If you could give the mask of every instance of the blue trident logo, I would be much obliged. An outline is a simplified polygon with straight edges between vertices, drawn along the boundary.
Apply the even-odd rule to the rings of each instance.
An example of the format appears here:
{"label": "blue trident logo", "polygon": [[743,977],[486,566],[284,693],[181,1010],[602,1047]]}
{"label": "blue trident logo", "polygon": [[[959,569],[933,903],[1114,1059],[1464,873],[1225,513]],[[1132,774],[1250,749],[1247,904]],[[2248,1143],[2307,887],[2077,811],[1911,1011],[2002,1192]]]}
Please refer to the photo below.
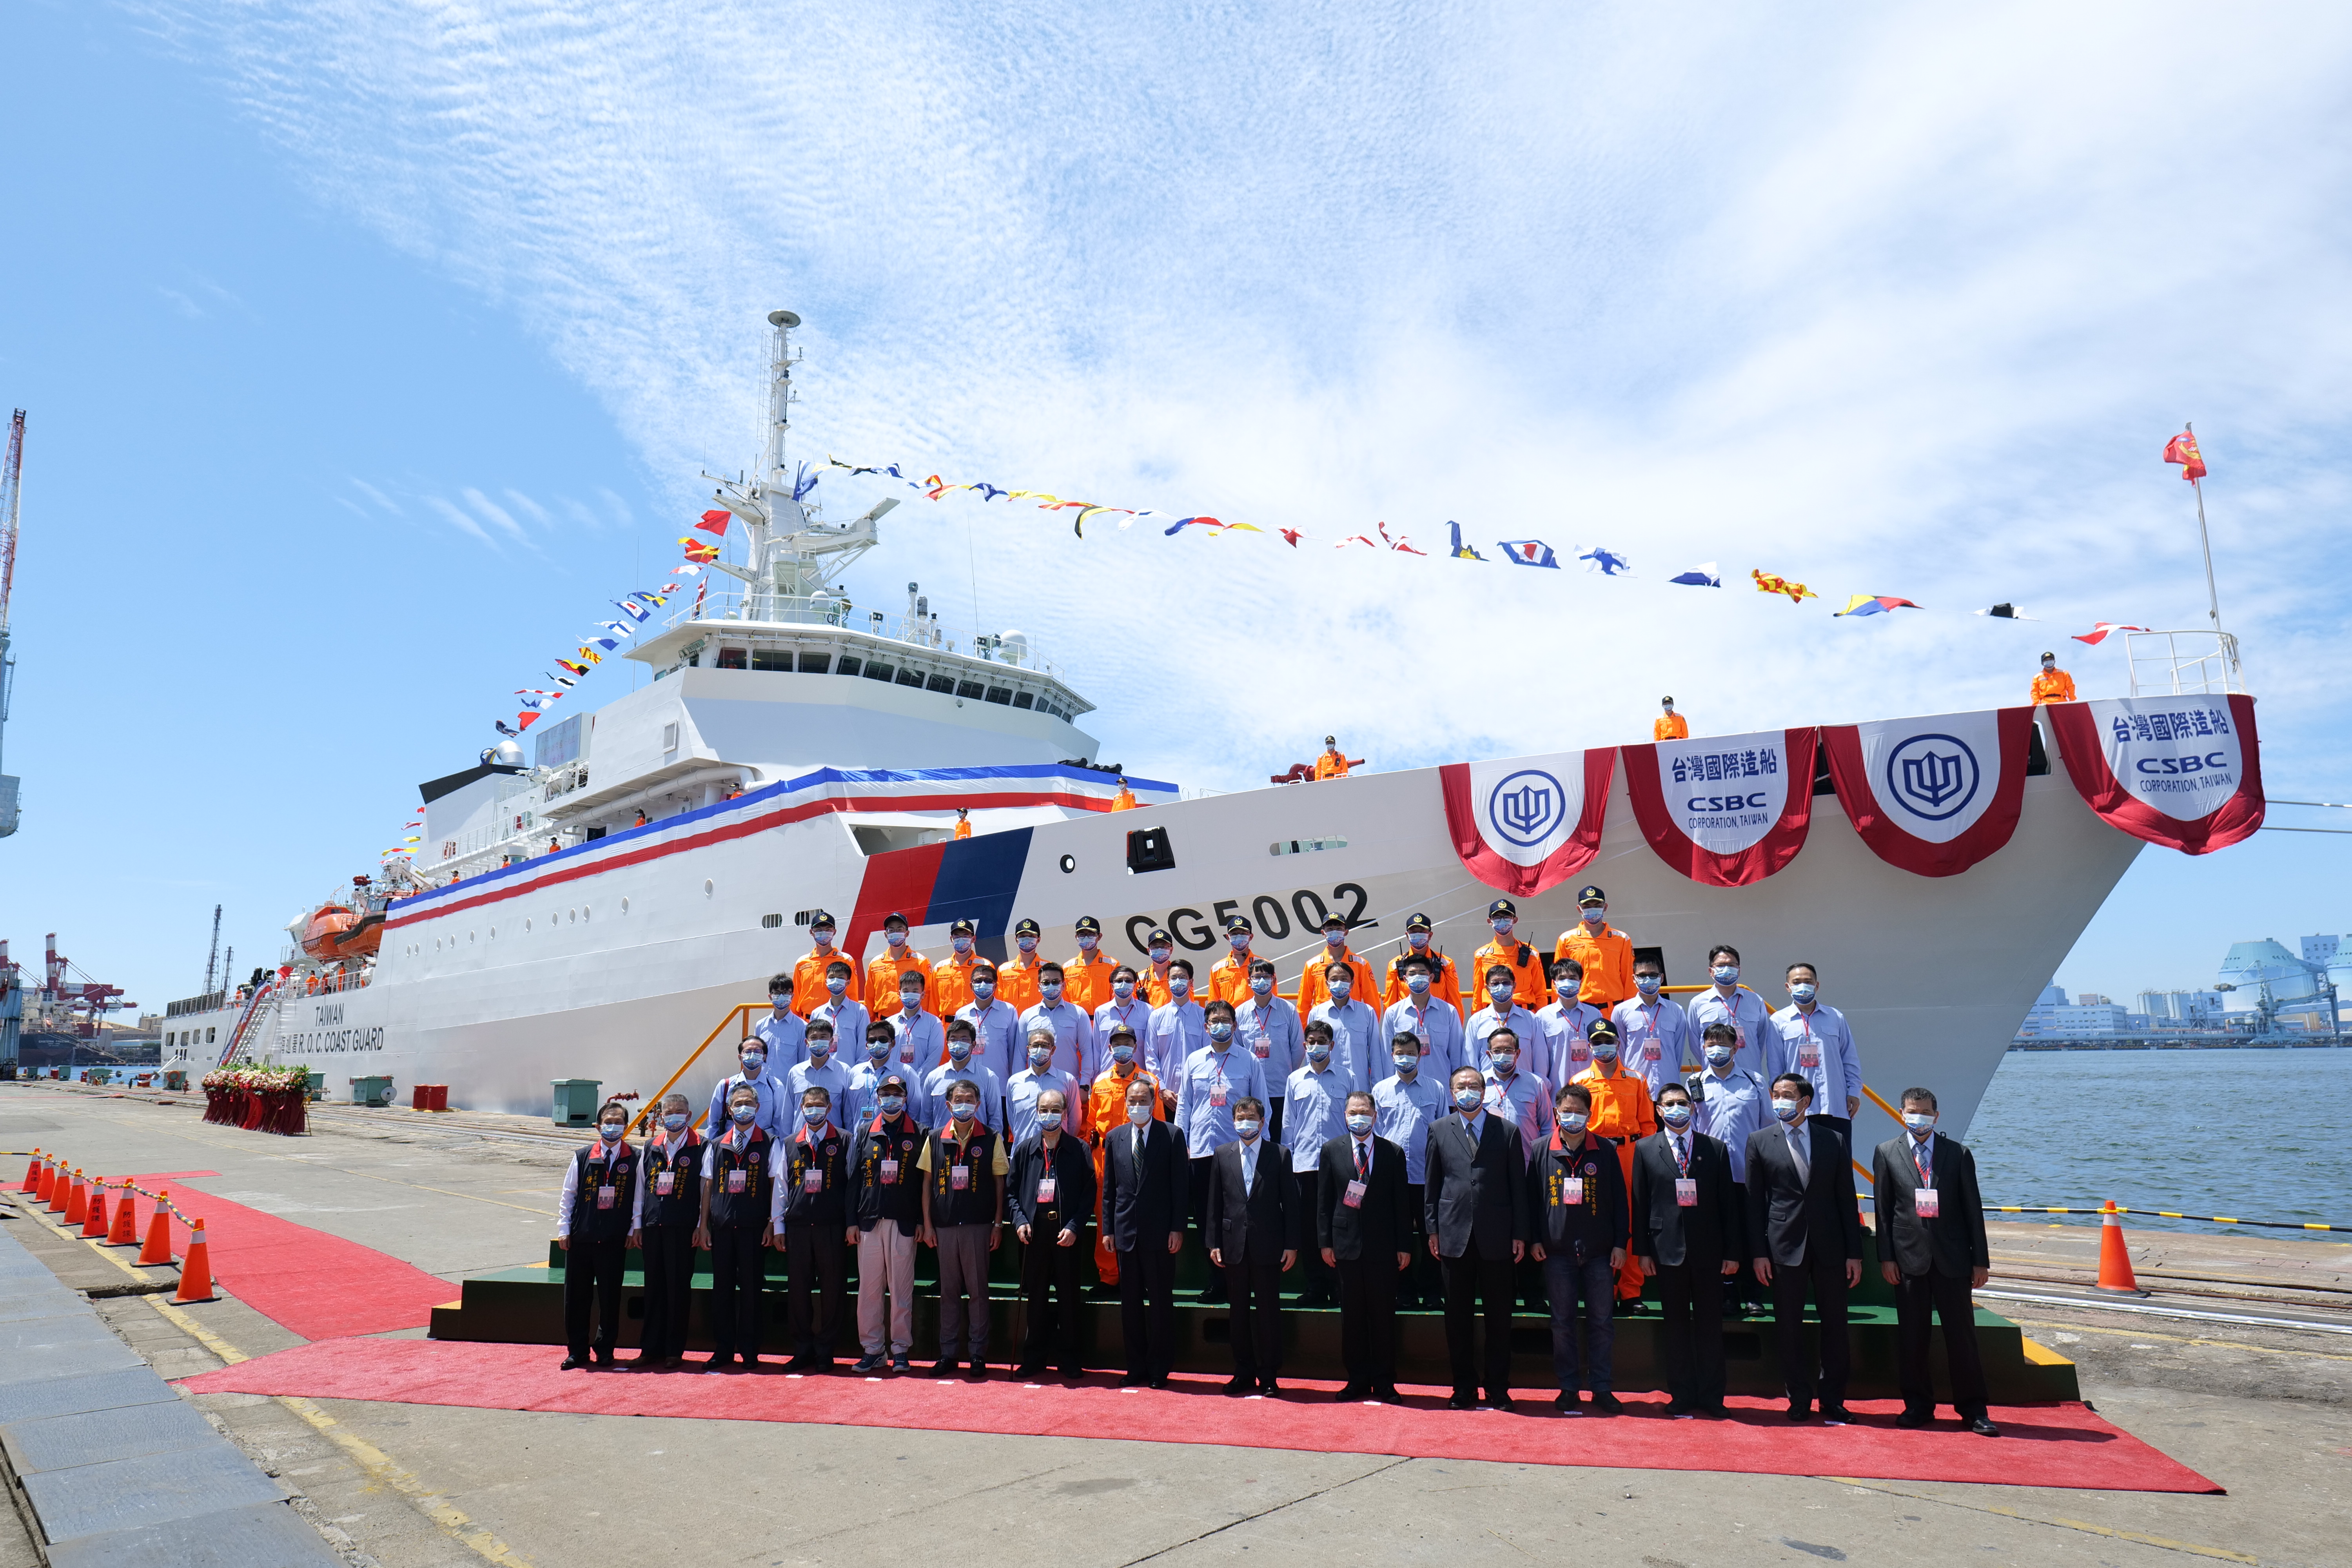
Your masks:
{"label": "blue trident logo", "polygon": [[1906,738],[1888,753],[1885,774],[1893,802],[1913,815],[1928,821],[1945,821],[1965,809],[1978,792],[1982,776],[1973,750],[1955,737],[1940,734],[1917,734]]}
{"label": "blue trident logo", "polygon": [[1565,791],[1554,775],[1537,770],[1522,770],[1507,777],[1491,792],[1487,810],[1490,826],[1505,841],[1522,847],[1536,846],[1559,829],[1565,808]]}

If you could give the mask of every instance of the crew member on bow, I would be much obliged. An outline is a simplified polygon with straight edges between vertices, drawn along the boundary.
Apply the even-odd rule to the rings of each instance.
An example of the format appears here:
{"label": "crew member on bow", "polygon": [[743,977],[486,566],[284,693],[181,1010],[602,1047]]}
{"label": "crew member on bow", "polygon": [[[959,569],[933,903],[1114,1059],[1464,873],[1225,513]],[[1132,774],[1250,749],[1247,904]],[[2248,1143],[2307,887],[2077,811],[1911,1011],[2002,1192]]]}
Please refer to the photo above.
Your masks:
{"label": "crew member on bow", "polygon": [[1661,699],[1661,715],[1654,723],[1654,742],[1681,740],[1688,738],[1688,727],[1685,718],[1675,710],[1674,699],[1669,695]]}
{"label": "crew member on bow", "polygon": [[2041,657],[2039,672],[2032,679],[2030,688],[2030,699],[2032,705],[2070,702],[2077,700],[2074,683],[2070,673],[2058,668],[2054,653],[2046,650]]}

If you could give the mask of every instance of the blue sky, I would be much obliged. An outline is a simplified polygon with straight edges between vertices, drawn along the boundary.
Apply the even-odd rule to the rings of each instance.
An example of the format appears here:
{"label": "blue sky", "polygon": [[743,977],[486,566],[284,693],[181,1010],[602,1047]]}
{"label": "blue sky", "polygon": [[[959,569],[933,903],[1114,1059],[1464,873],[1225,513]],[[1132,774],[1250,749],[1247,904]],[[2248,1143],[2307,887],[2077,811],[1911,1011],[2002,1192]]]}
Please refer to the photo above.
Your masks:
{"label": "blue sky", "polygon": [[[755,456],[764,311],[786,304],[808,318],[800,448],[1339,537],[1381,520],[1427,549],[1459,518],[1474,537],[1607,545],[1633,558],[1634,582],[1099,528],[1081,545],[1054,519],[965,500],[903,506],[852,593],[893,609],[919,575],[957,634],[1027,628],[1096,702],[1105,756],[1187,784],[1240,784],[1338,728],[1382,767],[1640,738],[1663,689],[1711,731],[2016,701],[2039,650],[2098,619],[2194,626],[2204,597],[2187,489],[2156,455],[2185,416],[2204,437],[2223,606],[2264,702],[2265,770],[2277,795],[2343,797],[2347,366],[2348,18],[2336,8],[2026,7],[1867,16],[1820,5],[1726,17],[1627,7],[1378,6],[985,7],[603,4],[63,5],[14,6],[0,108],[13,157],[0,257],[0,400],[32,410],[16,626],[21,667],[5,765],[26,779],[26,827],[0,847],[0,929],[26,959],[43,934],[148,1006],[195,991],[214,902],[246,968],[276,953],[282,922],[390,843],[420,781],[464,766],[610,595],[654,580],[704,490],[695,474]],[[2334,839],[2273,833],[2203,861],[2148,851],[2058,973],[2071,990],[2204,984],[2230,940],[2352,928]],[[1930,607],[1873,623],[1663,580],[1705,559]],[[2120,651],[2063,644],[2087,694],[2122,690]],[[1993,624],[1963,612],[2005,598],[2041,622]],[[837,478],[821,490],[839,510],[879,493]]]}

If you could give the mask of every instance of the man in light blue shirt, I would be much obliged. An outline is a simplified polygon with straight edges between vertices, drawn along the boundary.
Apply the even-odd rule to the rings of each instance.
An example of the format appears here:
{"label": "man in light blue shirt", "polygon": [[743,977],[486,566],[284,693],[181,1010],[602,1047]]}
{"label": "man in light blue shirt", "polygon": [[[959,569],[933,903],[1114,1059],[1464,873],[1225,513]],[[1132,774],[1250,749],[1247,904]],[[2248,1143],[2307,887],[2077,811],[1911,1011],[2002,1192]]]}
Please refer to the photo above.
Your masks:
{"label": "man in light blue shirt", "polygon": [[1221,1000],[1212,1000],[1204,1009],[1206,1043],[1181,1066],[1174,1085],[1176,1099],[1175,1122],[1198,1171],[1222,1145],[1235,1141],[1232,1107],[1244,1096],[1264,1102],[1266,1097],[1264,1075],[1254,1054],[1235,1048],[1235,1007]]}
{"label": "man in light blue shirt", "polygon": [[[1019,1010],[997,995],[998,973],[994,965],[982,961],[974,964],[968,982],[974,999],[958,1009],[953,1016],[971,1022],[975,1032],[975,1057],[1000,1072],[1010,1075],[1019,1063],[1024,1047]],[[926,1068],[937,1058],[924,1062]],[[943,1037],[939,1049],[944,1050]]]}
{"label": "man in light blue shirt", "polygon": [[1034,1037],[1034,1026],[1042,1022],[1048,1026],[1055,1039],[1055,1051],[1052,1066],[1076,1083],[1088,1085],[1100,1069],[1094,1030],[1084,1010],[1065,997],[1066,978],[1061,964],[1049,961],[1039,966],[1037,979],[1041,1000],[1022,1015],[1021,1023],[1024,1037]]}
{"label": "man in light blue shirt", "polygon": [[1486,1060],[1482,1067],[1486,1109],[1509,1121],[1520,1132],[1523,1169],[1534,1152],[1549,1137],[1553,1114],[1551,1091],[1548,1082],[1534,1073],[1520,1069],[1526,1047],[1514,1029],[1497,1026],[1486,1038]]}
{"label": "man in light blue shirt", "polygon": [[851,1096],[854,1072],[835,1059],[833,1039],[821,1030],[807,1039],[807,1056],[785,1074],[787,1106],[798,1107],[803,1104],[807,1089],[821,1087],[826,1093],[829,1113],[836,1118],[844,1114]]}
{"label": "man in light blue shirt", "polygon": [[[1467,1058],[1462,1065],[1487,1071],[1490,1036],[1507,1028],[1516,1037],[1522,1057],[1528,1055],[1528,1043],[1541,1038],[1542,1026],[1532,1011],[1514,999],[1515,979],[1507,965],[1490,965],[1483,982],[1487,1002],[1470,1016],[1465,1031]],[[1520,1065],[1532,1074],[1535,1067],[1531,1060]]]}
{"label": "man in light blue shirt", "polygon": [[1304,1064],[1303,1023],[1292,1003],[1276,993],[1276,967],[1269,960],[1256,959],[1249,966],[1250,993],[1235,1008],[1236,1037],[1257,1062],[1269,1093],[1267,1141],[1278,1144],[1282,1137],[1287,1077]]}
{"label": "man in light blue shirt", "polygon": [[767,1044],[767,1067],[779,1077],[804,1058],[805,1025],[792,1010],[794,984],[791,973],[772,975],[768,986],[772,1013],[758,1024],[753,1032]]}
{"label": "man in light blue shirt", "polygon": [[825,975],[826,999],[809,1011],[808,1021],[822,1019],[833,1026],[835,1041],[865,1039],[870,1015],[864,1003],[850,993],[851,967],[845,960],[835,959],[828,963]]}
{"label": "man in light blue shirt", "polygon": [[[1285,1089],[1288,1107],[1282,1144],[1291,1151],[1292,1166],[1312,1211],[1321,1147],[1328,1140],[1345,1135],[1345,1104],[1351,1088],[1334,1062],[1332,1025],[1325,1018],[1313,1018],[1304,1026],[1307,1063],[1292,1074]],[[1300,1261],[1307,1276],[1301,1305],[1329,1305],[1334,1299],[1331,1269],[1321,1262],[1319,1249],[1309,1248]]]}
{"label": "man in light blue shirt", "polygon": [[[1387,1009],[1381,1023],[1381,1033],[1392,1042],[1398,1034],[1411,1033],[1421,1042],[1421,1070],[1433,1079],[1443,1080],[1456,1068],[1466,1064],[1466,1046],[1463,1016],[1434,993],[1435,962],[1423,953],[1408,953],[1397,966],[1408,994]],[[1384,1063],[1377,1068],[1376,1080],[1391,1075],[1395,1068]]]}
{"label": "man in light blue shirt", "polygon": [[[1451,1109],[1443,1072],[1426,1056],[1420,1037],[1407,1028],[1392,1035],[1389,1072],[1371,1090],[1375,1110],[1375,1134],[1396,1144],[1404,1152],[1412,1236],[1402,1239],[1413,1259],[1398,1289],[1398,1306],[1408,1310],[1439,1305],[1435,1261],[1428,1254],[1421,1234],[1428,1139],[1431,1127]],[[1442,999],[1433,1005],[1459,1024],[1459,1014]]]}
{"label": "man in light blue shirt", "polygon": [[1786,978],[1792,1004],[1772,1015],[1765,1076],[1768,1079],[1790,1072],[1804,1078],[1812,1087],[1816,1110],[1807,1118],[1841,1132],[1851,1144],[1853,1119],[1861,1102],[1863,1081],[1855,1043],[1846,1020],[1839,1009],[1817,1002],[1818,978],[1815,965],[1800,962],[1788,966]]}
{"label": "man in light blue shirt", "polygon": [[1050,1022],[1033,1025],[1025,1041],[1026,1064],[1006,1082],[1010,1126],[1005,1136],[1008,1143],[1016,1147],[1040,1131],[1035,1106],[1041,1094],[1062,1094],[1065,1119],[1061,1129],[1075,1138],[1084,1136],[1085,1099],[1078,1094],[1073,1076],[1060,1069],[1056,1058],[1056,1040]]}
{"label": "man in light blue shirt", "polygon": [[1345,1089],[1369,1090],[1374,1077],[1376,1055],[1381,1041],[1379,1015],[1365,1000],[1352,996],[1355,971],[1349,963],[1333,962],[1325,965],[1324,975],[1330,1000],[1318,1003],[1309,1012],[1307,1023],[1323,1022],[1329,1028],[1335,1070],[1345,1081]]}
{"label": "man in light blue shirt", "polygon": [[714,1087],[705,1125],[714,1138],[732,1126],[725,1107],[733,1089],[748,1084],[757,1094],[760,1107],[753,1124],[768,1131],[771,1137],[781,1140],[798,1129],[798,1101],[786,1102],[786,1086],[782,1074],[768,1067],[766,1042],[756,1036],[744,1039],[738,1047],[740,1070]]}
{"label": "man in light blue shirt", "polygon": [[1591,1066],[1588,1033],[1591,1024],[1606,1016],[1599,1007],[1578,1000],[1583,978],[1581,963],[1568,958],[1553,964],[1554,1001],[1536,1013],[1541,1040],[1533,1044],[1526,1068],[1547,1079],[1555,1094],[1578,1074]]}
{"label": "man in light blue shirt", "polygon": [[1728,944],[1717,943],[1709,952],[1711,987],[1694,997],[1688,1005],[1688,1016],[1694,1035],[1714,1021],[1730,1024],[1736,1031],[1735,1063],[1749,1071],[1766,1072],[1768,1041],[1771,1038],[1770,1008],[1756,992],[1738,984],[1741,969],[1738,951]]}
{"label": "man in light blue shirt", "polygon": [[1736,1036],[1728,1025],[1719,1023],[1708,1026],[1703,1036],[1703,1050],[1708,1068],[1702,1082],[1705,1097],[1696,1108],[1693,1128],[1723,1142],[1729,1154],[1734,1185],[1745,1185],[1747,1141],[1750,1132],[1775,1123],[1766,1079],[1736,1065]]}
{"label": "man in light blue shirt", "polygon": [[[881,1082],[887,1077],[896,1077],[907,1087],[905,1113],[917,1125],[927,1129],[931,1125],[928,1103],[921,1089],[922,1072],[898,1067],[894,1060],[898,1037],[887,1023],[868,1024],[865,1059],[849,1069],[848,1102],[843,1113],[845,1130],[854,1135],[858,1129],[870,1123],[878,1111],[877,1101]],[[812,1029],[812,1037],[826,1026],[819,1025]]]}
{"label": "man in light blue shirt", "polygon": [[1668,1082],[1682,1082],[1682,1065],[1686,1056],[1695,1067],[1698,1061],[1695,1021],[1678,1005],[1662,995],[1663,970],[1655,960],[1637,959],[1633,966],[1636,995],[1616,1005],[1612,1020],[1619,1038],[1621,1068],[1643,1079],[1653,1096]]}
{"label": "man in light blue shirt", "polygon": [[[910,969],[899,976],[900,1009],[881,1021],[888,1023],[897,1036],[899,1065],[910,1071],[922,1071],[939,1064],[944,1049],[944,1032],[940,1019],[921,1006],[928,984],[922,973]],[[976,1045],[974,1058],[981,1057]]]}
{"label": "man in light blue shirt", "polygon": [[929,1104],[946,1106],[948,1086],[957,1081],[971,1081],[980,1091],[979,1116],[984,1126],[1002,1134],[1004,1129],[1003,1080],[988,1067],[974,1059],[974,1033],[968,1021],[959,1019],[950,1026],[947,1035],[948,1063],[924,1070],[923,1094]]}
{"label": "man in light blue shirt", "polygon": [[1143,1046],[1148,1067],[1164,1086],[1177,1082],[1185,1061],[1206,1044],[1205,1023],[1202,1006],[1192,998],[1192,967],[1189,960],[1178,958],[1170,962],[1166,981],[1171,1000],[1152,1011]]}
{"label": "man in light blue shirt", "polygon": [[1141,1044],[1148,1037],[1153,1009],[1147,997],[1139,992],[1139,974],[1131,965],[1122,964],[1114,967],[1111,976],[1111,998],[1097,1006],[1091,1021],[1103,1060],[1097,1062],[1094,1075],[1108,1070],[1108,1057],[1109,1037],[1114,1027],[1124,1026],[1133,1033],[1147,1070],[1150,1066],[1150,1057],[1140,1052]]}

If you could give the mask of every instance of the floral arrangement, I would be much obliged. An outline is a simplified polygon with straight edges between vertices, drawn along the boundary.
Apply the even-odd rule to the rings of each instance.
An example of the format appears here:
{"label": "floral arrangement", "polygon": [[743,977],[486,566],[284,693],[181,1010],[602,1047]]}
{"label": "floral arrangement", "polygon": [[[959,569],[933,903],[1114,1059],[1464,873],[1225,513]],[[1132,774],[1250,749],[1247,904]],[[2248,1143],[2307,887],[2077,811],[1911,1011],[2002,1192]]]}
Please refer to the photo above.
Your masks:
{"label": "floral arrangement", "polygon": [[235,1090],[260,1094],[306,1091],[310,1069],[300,1065],[269,1067],[248,1062],[236,1062],[205,1074],[200,1086],[206,1091]]}

